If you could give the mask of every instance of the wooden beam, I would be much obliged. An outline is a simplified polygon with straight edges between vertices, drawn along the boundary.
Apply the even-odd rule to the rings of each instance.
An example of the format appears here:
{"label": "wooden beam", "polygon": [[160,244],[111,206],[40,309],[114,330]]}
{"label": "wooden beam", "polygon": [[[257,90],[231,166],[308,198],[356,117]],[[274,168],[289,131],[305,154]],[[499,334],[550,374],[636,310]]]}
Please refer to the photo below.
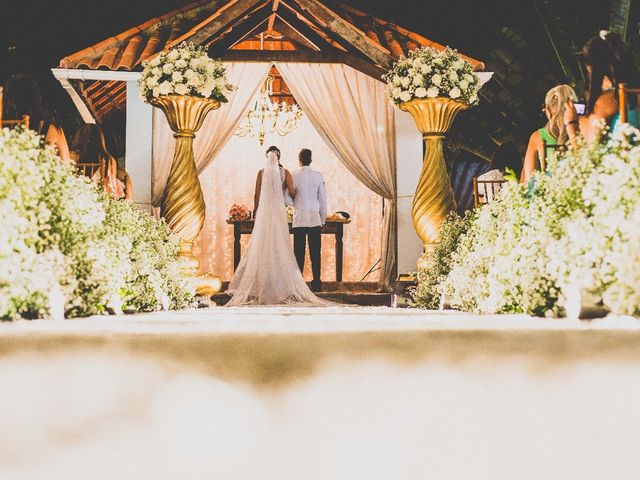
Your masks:
{"label": "wooden beam", "polygon": [[273,30],[276,17],[276,13],[278,9],[279,4],[279,0],[274,0],[273,3],[271,11],[272,11],[272,14],[269,21],[268,28],[269,30]]}
{"label": "wooden beam", "polygon": [[245,16],[253,10],[256,10],[264,4],[269,3],[270,0],[232,0],[213,14],[191,31],[176,40],[176,44],[185,41],[189,41],[197,45],[201,45],[205,44],[211,39],[215,37],[227,29],[236,21],[240,18]]}
{"label": "wooden beam", "polygon": [[317,0],[292,0],[301,8],[322,22],[326,27],[329,30],[345,40],[363,54],[385,70],[390,68],[393,63],[393,59],[389,51],[369,38],[361,31],[356,27],[343,19],[337,14]]}
{"label": "wooden beam", "polygon": [[221,59],[225,61],[264,62],[283,62],[306,63],[332,63],[345,64],[377,80],[381,80],[382,75],[386,73],[386,70],[374,65],[370,62],[346,53],[335,50],[331,52],[321,52],[309,50],[300,51],[266,50],[227,50],[220,55]]}
{"label": "wooden beam", "polygon": [[275,30],[279,32],[288,40],[293,41],[302,46],[313,50],[320,51],[318,47],[293,27],[291,27],[288,23],[284,21],[278,16],[277,19],[277,23],[274,22]]}
{"label": "wooden beam", "polygon": [[243,39],[249,36],[267,20],[272,14],[271,9],[267,4],[256,11],[250,16],[243,18],[238,22],[227,32],[220,37],[209,44],[210,52],[218,52],[223,51],[231,47]]}
{"label": "wooden beam", "polygon": [[335,49],[335,47],[328,41],[318,34],[311,28],[286,9],[282,9],[278,12],[278,16],[282,21],[301,35],[318,50],[322,50],[328,48]]}
{"label": "wooden beam", "polygon": [[363,55],[352,47],[340,37],[336,38],[335,34],[329,31],[324,27],[314,18],[310,18],[297,10],[286,2],[281,0],[281,5],[285,7],[280,10],[278,15],[291,25],[296,26],[307,35],[307,31],[310,38],[319,38],[325,41],[319,43],[327,43],[332,47],[347,52],[357,52],[358,55]]}

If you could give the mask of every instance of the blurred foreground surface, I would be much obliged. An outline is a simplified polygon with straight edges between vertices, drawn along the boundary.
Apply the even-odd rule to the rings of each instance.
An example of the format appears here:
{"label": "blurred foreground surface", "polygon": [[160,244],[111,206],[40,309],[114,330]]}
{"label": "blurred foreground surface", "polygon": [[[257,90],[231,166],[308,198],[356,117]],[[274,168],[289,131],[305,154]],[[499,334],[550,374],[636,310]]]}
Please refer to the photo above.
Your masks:
{"label": "blurred foreground surface", "polygon": [[66,321],[0,323],[0,479],[6,479],[301,479],[559,479],[638,479],[640,463],[636,447],[640,421],[640,328],[633,318],[614,318],[585,322],[532,319],[524,316],[479,317],[466,314],[375,308],[284,309],[217,309]]}

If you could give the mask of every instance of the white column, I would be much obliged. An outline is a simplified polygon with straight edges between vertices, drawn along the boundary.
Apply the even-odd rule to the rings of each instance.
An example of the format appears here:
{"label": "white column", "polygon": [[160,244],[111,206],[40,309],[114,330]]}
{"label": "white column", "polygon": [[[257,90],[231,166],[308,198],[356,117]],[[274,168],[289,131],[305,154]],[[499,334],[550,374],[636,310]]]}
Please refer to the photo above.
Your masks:
{"label": "white column", "polygon": [[398,109],[394,109],[395,115],[397,169],[398,211],[398,274],[409,273],[416,270],[416,262],[422,254],[423,245],[414,228],[411,215],[412,204],[422,165],[423,156],[422,137],[418,131],[411,115]]}
{"label": "white column", "polygon": [[145,211],[151,213],[151,190],[152,168],[152,107],[139,98],[137,81],[127,81],[126,120],[126,169],[131,178],[133,184],[134,202]]}

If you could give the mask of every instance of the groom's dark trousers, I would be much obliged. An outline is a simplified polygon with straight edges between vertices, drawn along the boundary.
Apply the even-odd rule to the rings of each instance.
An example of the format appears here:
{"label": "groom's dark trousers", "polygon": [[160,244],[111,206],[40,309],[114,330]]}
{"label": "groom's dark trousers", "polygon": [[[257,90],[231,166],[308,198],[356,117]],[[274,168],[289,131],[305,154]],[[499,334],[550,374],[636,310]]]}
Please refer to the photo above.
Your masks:
{"label": "groom's dark trousers", "polygon": [[315,284],[320,284],[321,268],[321,226],[315,227],[303,227],[293,228],[294,240],[294,252],[300,271],[304,271],[305,254],[307,239],[308,238],[309,249],[312,268],[313,280]]}

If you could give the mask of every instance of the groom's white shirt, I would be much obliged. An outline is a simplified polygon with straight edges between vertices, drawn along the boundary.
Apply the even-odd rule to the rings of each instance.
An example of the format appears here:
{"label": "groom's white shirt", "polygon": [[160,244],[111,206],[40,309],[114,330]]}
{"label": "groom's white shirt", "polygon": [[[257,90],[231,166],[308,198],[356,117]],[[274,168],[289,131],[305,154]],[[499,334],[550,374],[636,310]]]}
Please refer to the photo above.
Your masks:
{"label": "groom's white shirt", "polygon": [[293,182],[297,192],[293,201],[294,211],[292,228],[305,227],[314,227],[324,225],[327,215],[327,201],[324,180],[322,174],[312,169],[308,166],[303,166],[292,174]]}

